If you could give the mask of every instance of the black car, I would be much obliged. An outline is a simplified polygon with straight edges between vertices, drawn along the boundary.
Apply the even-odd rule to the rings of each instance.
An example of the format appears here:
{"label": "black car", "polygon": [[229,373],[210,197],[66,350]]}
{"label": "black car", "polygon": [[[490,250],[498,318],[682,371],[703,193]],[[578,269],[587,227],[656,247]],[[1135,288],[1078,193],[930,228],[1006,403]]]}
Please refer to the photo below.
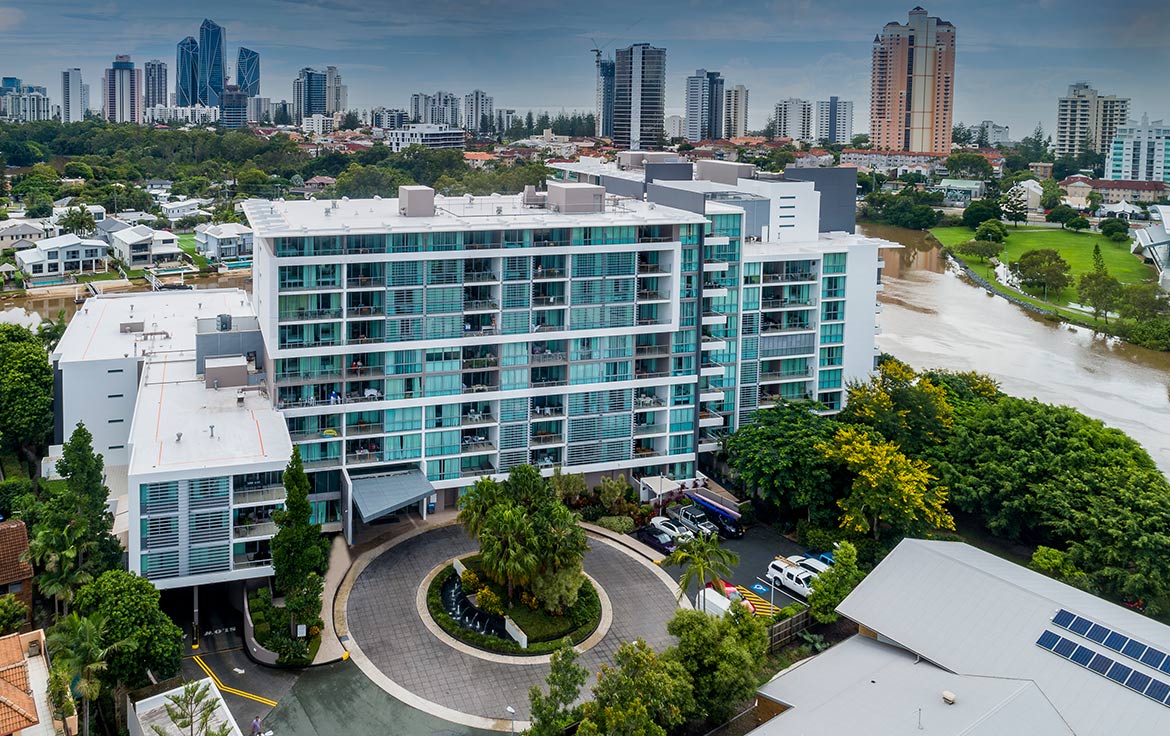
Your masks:
{"label": "black car", "polygon": [[650,526],[639,528],[635,533],[635,537],[647,545],[664,554],[670,554],[675,551],[676,545],[669,535],[662,531]]}
{"label": "black car", "polygon": [[738,521],[721,513],[709,512],[706,517],[719,529],[720,535],[728,539],[736,538],[741,538],[745,535],[743,528]]}

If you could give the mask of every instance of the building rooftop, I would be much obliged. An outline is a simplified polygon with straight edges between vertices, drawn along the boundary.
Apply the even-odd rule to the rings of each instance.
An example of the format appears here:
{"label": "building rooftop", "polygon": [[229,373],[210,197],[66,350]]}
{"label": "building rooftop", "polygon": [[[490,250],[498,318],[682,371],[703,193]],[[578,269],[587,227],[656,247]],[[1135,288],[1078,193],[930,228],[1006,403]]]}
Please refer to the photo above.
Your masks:
{"label": "building rooftop", "polygon": [[831,252],[839,252],[850,247],[870,246],[879,249],[899,249],[903,246],[883,239],[868,237],[859,233],[829,232],[820,234],[816,240],[789,242],[773,242],[747,241],[743,243],[743,257],[745,261],[765,260],[781,257],[789,258],[803,254],[811,256]]}
{"label": "building rooftop", "polygon": [[[168,697],[180,694],[184,686],[180,686],[141,700],[134,704],[133,709],[141,732],[149,734],[159,733],[165,736],[186,736],[188,731],[175,725],[167,713]],[[227,736],[241,736],[241,732],[216,686],[210,677],[196,682],[201,686],[205,685],[208,689],[209,700],[216,704],[207,724],[209,730],[221,729],[227,725]]]}
{"label": "building rooftop", "polygon": [[[837,607],[839,612],[895,644],[949,672],[972,677],[1013,679],[1033,683],[1072,731],[1080,736],[1167,732],[1170,727],[1170,707],[1164,701],[1170,694],[1170,626],[965,544],[906,539]],[[1000,732],[1033,733],[1030,720],[1021,720],[1016,727]],[[853,690],[866,690],[866,683],[855,684]],[[960,703],[965,695],[956,690]]]}
{"label": "building rooftop", "polygon": [[524,203],[522,195],[498,195],[469,197],[435,197],[435,215],[407,217],[399,212],[399,198],[382,199],[287,201],[248,200],[243,207],[256,235],[262,237],[338,234],[509,229],[564,228],[596,225],[602,222],[608,225],[701,224],[706,219],[693,213],[635,200],[606,195],[604,212],[566,213]]}
{"label": "building rooftop", "polygon": [[0,584],[7,584],[21,581],[33,577],[33,569],[31,565],[24,557],[28,551],[29,545],[27,530],[24,521],[16,519],[0,522]]}
{"label": "building rooftop", "polygon": [[[121,358],[136,355],[174,351],[194,350],[198,319],[213,319],[219,314],[230,314],[234,317],[255,317],[247,292],[239,289],[200,289],[196,290],[172,290],[144,293],[105,294],[90,298],[71,320],[53,355],[62,362]],[[124,332],[125,325],[133,328]]]}
{"label": "building rooftop", "polygon": [[271,400],[256,387],[232,387],[208,388],[203,378],[195,373],[195,354],[192,350],[163,354],[144,366],[129,439],[131,450],[129,475],[138,476],[179,471],[206,470],[208,475],[215,475],[214,468],[235,469],[267,462],[279,469],[288,462],[293,449],[285,420],[272,406]]}

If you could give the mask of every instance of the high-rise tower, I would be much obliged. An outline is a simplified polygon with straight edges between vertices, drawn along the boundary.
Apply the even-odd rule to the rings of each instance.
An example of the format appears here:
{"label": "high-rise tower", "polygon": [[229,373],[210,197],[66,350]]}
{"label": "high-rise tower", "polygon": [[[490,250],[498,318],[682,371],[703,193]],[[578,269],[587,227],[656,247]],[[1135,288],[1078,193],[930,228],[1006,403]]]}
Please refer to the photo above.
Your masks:
{"label": "high-rise tower", "polygon": [[188,36],[177,44],[175,83],[175,105],[181,107],[188,107],[196,104],[198,97],[197,92],[199,76],[199,43],[193,36]]}
{"label": "high-rise tower", "polygon": [[723,137],[723,125],[724,81],[719,72],[709,72],[704,69],[698,69],[693,76],[686,77],[686,106],[685,137],[692,143],[708,139],[719,139]]}
{"label": "high-rise tower", "polygon": [[226,79],[225,48],[226,44],[225,29],[210,19],[205,19],[200,26],[199,37],[197,102],[208,107],[219,106]]}
{"label": "high-rise tower", "polygon": [[166,106],[169,101],[167,73],[167,66],[164,61],[153,59],[144,63],[143,84],[144,108],[151,108],[157,106]]}
{"label": "high-rise tower", "polygon": [[614,94],[614,124],[613,137],[616,147],[637,150],[656,145],[664,135],[665,80],[666,49],[653,47],[646,42],[615,51]]}
{"label": "high-rise tower", "polygon": [[239,47],[236,71],[237,85],[240,92],[249,97],[254,97],[260,95],[260,53],[244,47]]}
{"label": "high-rise tower", "polygon": [[951,23],[929,16],[924,8],[916,7],[910,13],[907,25],[889,22],[874,40],[872,54],[870,137],[874,147],[879,149],[949,154],[952,133],[956,29]]}

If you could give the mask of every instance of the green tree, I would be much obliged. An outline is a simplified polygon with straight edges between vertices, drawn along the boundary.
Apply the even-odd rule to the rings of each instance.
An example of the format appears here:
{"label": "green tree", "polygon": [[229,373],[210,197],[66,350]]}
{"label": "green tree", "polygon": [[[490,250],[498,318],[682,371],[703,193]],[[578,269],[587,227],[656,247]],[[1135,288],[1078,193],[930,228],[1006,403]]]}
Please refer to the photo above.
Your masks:
{"label": "green tree", "polygon": [[987,220],[979,225],[976,229],[975,236],[976,241],[993,242],[1002,243],[1008,235],[1006,227],[998,220]]}
{"label": "green tree", "polygon": [[260,197],[272,197],[274,193],[274,185],[268,174],[254,167],[250,167],[239,171],[236,176],[236,190],[240,195]]}
{"label": "green tree", "polygon": [[74,612],[50,630],[47,639],[50,657],[75,679],[75,686],[83,701],[84,706],[83,727],[82,733],[86,736],[90,733],[90,704],[102,694],[103,678],[114,656],[134,653],[137,645],[133,639],[112,637],[106,619],[99,614],[83,618]]}
{"label": "green tree", "polygon": [[539,561],[533,550],[534,526],[523,509],[514,505],[502,505],[489,510],[479,537],[481,548],[481,562],[485,571],[498,582],[506,586],[509,601],[514,600],[515,587],[526,585],[539,568]]}
{"label": "green tree", "polygon": [[663,654],[664,658],[676,661],[687,671],[692,684],[696,709],[688,715],[705,719],[712,724],[722,724],[733,715],[740,704],[752,698],[758,685],[758,677],[764,663],[768,642],[767,630],[763,621],[741,606],[734,606],[726,615],[715,617],[698,611],[679,609],[667,624],[667,632],[676,638],[678,644]]}
{"label": "green tree", "polygon": [[957,250],[961,255],[977,257],[985,263],[987,259],[998,257],[1003,251],[1005,247],[1002,241],[976,240],[972,240],[957,246]]}
{"label": "green tree", "polygon": [[836,433],[836,421],[815,412],[820,405],[800,402],[755,412],[752,422],[741,425],[739,429],[724,440],[724,448],[730,466],[739,480],[757,496],[782,513],[793,512],[800,513],[813,523],[828,522],[832,517],[831,507],[835,485],[831,466],[815,447],[820,443],[828,440]]}
{"label": "green tree", "polygon": [[292,456],[283,476],[286,498],[283,509],[273,512],[273,519],[279,529],[270,542],[276,589],[282,592],[296,591],[311,572],[322,574],[328,563],[328,541],[321,536],[320,525],[311,522],[312,510],[308,497],[309,481],[304,471],[298,446],[294,447]]}
{"label": "green tree", "polygon": [[340,128],[342,130],[358,130],[361,126],[361,121],[356,112],[351,110],[346,112],[343,118]]}
{"label": "green tree", "polygon": [[28,621],[29,611],[28,606],[11,594],[0,595],[0,637],[19,632]]}
{"label": "green tree", "polygon": [[1063,230],[1069,222],[1078,216],[1075,210],[1070,206],[1061,204],[1054,207],[1051,210],[1046,216],[1046,222],[1060,223]]}
{"label": "green tree", "polygon": [[990,179],[992,174],[992,168],[989,160],[980,153],[960,152],[951,154],[946,160],[945,164],[948,174],[953,177],[970,179],[985,180]]}
{"label": "green tree", "polygon": [[1138,321],[1150,321],[1165,315],[1170,309],[1165,292],[1155,283],[1126,284],[1122,290],[1121,298],[1118,308],[1122,317]]}
{"label": "green tree", "polygon": [[1073,564],[1066,553],[1060,550],[1042,545],[1039,545],[1033,553],[1029,567],[1037,571],[1078,588],[1094,592],[1091,580],[1088,575]]}
{"label": "green tree", "polygon": [[0,344],[0,435],[10,445],[32,449],[41,446],[47,438],[52,425],[52,373],[45,350],[30,332],[30,336],[34,342],[24,341],[13,343]]}
{"label": "green tree", "polygon": [[988,220],[999,220],[1002,214],[999,204],[992,199],[979,199],[971,202],[964,210],[962,217],[963,224],[974,231],[979,225]]}
{"label": "green tree", "polygon": [[555,492],[558,499],[565,503],[574,503],[588,492],[588,487],[583,474],[577,473],[562,473],[561,466],[554,467],[553,475],[549,478],[549,482]]}
{"label": "green tree", "polygon": [[285,601],[285,606],[290,618],[291,633],[295,632],[298,624],[303,624],[307,627],[315,625],[320,620],[322,607],[323,579],[317,572],[309,572],[303,582],[287,595]]}
{"label": "green tree", "polygon": [[598,496],[601,503],[610,514],[618,514],[630,491],[630,487],[626,480],[624,475],[620,475],[616,478],[606,476],[602,478],[598,490]]}
{"label": "green tree", "polygon": [[69,207],[58,219],[58,226],[65,231],[82,237],[86,237],[93,233],[96,226],[93,213],[86,207],[79,205]]}
{"label": "green tree", "polygon": [[1090,223],[1088,219],[1082,216],[1076,216],[1063,225],[1077,232],[1090,228]]}
{"label": "green tree", "polygon": [[489,512],[505,501],[504,486],[493,479],[485,477],[477,480],[458,500],[459,509],[458,520],[470,536],[478,540],[483,530]]}
{"label": "green tree", "polygon": [[1000,197],[1000,205],[1004,219],[1014,223],[1017,228],[1021,222],[1027,222],[1027,201],[1024,189],[1018,186],[1014,186]]}
{"label": "green tree", "polygon": [[694,584],[697,601],[707,583],[721,577],[730,577],[733,567],[738,565],[739,559],[737,554],[720,546],[717,535],[697,534],[691,539],[678,545],[674,551],[664,560],[664,565],[679,566],[683,569],[678,581],[679,589],[676,596],[681,599]]}
{"label": "green tree", "polygon": [[588,679],[589,671],[576,663],[578,656],[570,641],[566,638],[551,657],[549,674],[546,679],[548,694],[544,693],[539,686],[533,686],[529,691],[531,726],[525,733],[529,736],[561,736],[567,728],[579,720],[581,708],[575,705],[582,687]]}
{"label": "green tree", "polygon": [[676,661],[660,657],[641,639],[621,645],[614,656],[614,666],[603,665],[592,690],[593,699],[582,706],[582,718],[577,733],[581,736],[665,736],[668,730],[681,725],[688,714],[695,711],[691,680],[682,665]]}
{"label": "green tree", "polygon": [[54,616],[59,615],[62,609],[67,613],[76,591],[82,586],[92,581],[93,577],[87,570],[81,567],[79,559],[83,547],[87,546],[82,522],[71,522],[59,527],[45,520],[36,524],[36,532],[30,540],[28,555],[36,570],[36,585],[41,594],[52,598],[54,602]]}
{"label": "green tree", "polygon": [[1129,239],[1129,232],[1130,228],[1128,222],[1119,218],[1105,218],[1100,222],[1099,227],[1100,232],[1112,240],[1117,239],[1114,237],[1120,235],[1122,241]]}
{"label": "green tree", "polygon": [[94,178],[94,172],[90,166],[80,161],[70,161],[64,165],[64,175],[68,178],[79,178],[88,180]]}
{"label": "green tree", "polygon": [[866,381],[851,382],[848,387],[846,407],[837,416],[842,422],[867,426],[877,431],[882,437],[898,446],[903,452],[916,457],[941,444],[948,438],[953,426],[954,411],[945,388],[935,383],[935,379],[928,375],[919,375],[908,365],[890,356],[882,356],[879,360],[878,371]]}
{"label": "green tree", "polygon": [[398,187],[415,184],[411,177],[398,170],[376,166],[363,166],[353,162],[338,175],[335,187],[337,196],[347,196],[351,198],[367,198],[375,196],[390,197],[397,196]]}
{"label": "green tree", "polygon": [[836,608],[862,580],[864,576],[858,565],[856,546],[849,541],[841,541],[834,552],[834,562],[828,569],[812,579],[808,602],[811,615],[820,623],[833,623],[839,618]]}
{"label": "green tree", "polygon": [[1046,300],[1049,290],[1058,291],[1071,284],[1070,265],[1053,249],[1037,249],[1024,252],[1017,261],[1012,262],[1009,266],[1010,271],[1024,287],[1041,287],[1043,296]]}
{"label": "green tree", "polygon": [[[111,648],[106,675],[110,683],[118,683],[129,688],[141,687],[149,682],[148,672],[161,681],[178,674],[182,652],[182,632],[160,608],[160,591],[147,580],[125,570],[110,570],[79,590],[75,600],[75,611],[82,616],[100,616],[104,621],[104,647]],[[127,640],[134,641],[134,649],[112,648],[115,644]]]}
{"label": "green tree", "polygon": [[1103,318],[1108,324],[1108,313],[1116,307],[1122,296],[1122,286],[1120,282],[1109,274],[1098,244],[1094,244],[1093,258],[1094,264],[1094,271],[1082,274],[1078,282],[1078,300],[1083,304],[1087,304],[1092,307],[1095,318]]}
{"label": "green tree", "polygon": [[837,502],[842,511],[841,528],[860,533],[872,533],[876,540],[884,523],[899,531],[911,530],[925,526],[953,531],[955,523],[946,508],[947,493],[945,487],[935,484],[936,478],[925,461],[909,458],[901,452],[896,444],[875,438],[871,432],[859,427],[842,427],[837,433],[832,443],[821,444],[820,449],[827,459],[838,462],[849,469],[854,478],[848,494]]}
{"label": "green tree", "polygon": [[1042,192],[1040,204],[1043,209],[1050,210],[1060,206],[1062,197],[1067,193],[1060,188],[1056,181],[1052,179],[1046,179],[1041,181]]}
{"label": "green tree", "polygon": [[[219,704],[218,699],[212,696],[210,690],[210,682],[189,681],[184,683],[179,693],[167,695],[164,707],[171,724],[182,733],[188,736],[229,736],[234,729],[229,721],[214,726],[213,721],[219,720],[216,715]],[[158,736],[170,736],[171,730],[155,724],[151,724],[152,731]]]}

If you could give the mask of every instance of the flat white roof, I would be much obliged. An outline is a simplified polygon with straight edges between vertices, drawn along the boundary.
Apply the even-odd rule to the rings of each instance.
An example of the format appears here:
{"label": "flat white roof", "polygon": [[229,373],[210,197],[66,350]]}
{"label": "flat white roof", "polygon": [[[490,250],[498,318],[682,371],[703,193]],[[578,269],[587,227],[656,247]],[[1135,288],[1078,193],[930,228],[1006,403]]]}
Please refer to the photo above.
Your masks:
{"label": "flat white roof", "polygon": [[320,200],[288,201],[250,200],[244,203],[244,210],[256,234],[260,237],[374,233],[546,228],[609,225],[699,224],[706,222],[704,217],[686,211],[626,198],[607,197],[604,212],[578,213],[563,213],[544,208],[523,205],[522,195],[492,195],[477,197],[435,197],[435,215],[430,217],[407,217],[399,213],[399,199]]}
{"label": "flat white roof", "polygon": [[[194,350],[198,318],[213,318],[224,312],[235,317],[255,316],[247,293],[239,289],[197,289],[107,294],[90,298],[71,320],[53,355],[61,362],[116,359],[151,352]],[[143,331],[122,333],[121,324],[143,322]]]}
{"label": "flat white roof", "polygon": [[862,246],[870,246],[880,249],[893,249],[904,247],[892,242],[859,234],[854,234],[843,232],[820,233],[818,240],[812,241],[788,243],[750,241],[743,243],[743,260],[748,261],[769,260],[779,256],[787,256],[795,254],[807,254],[812,256],[835,252],[841,252],[843,248]]}
{"label": "flat white roof", "polygon": [[255,471],[255,464],[267,463],[278,469],[288,462],[292,452],[292,445],[284,418],[272,407],[271,400],[255,389],[244,390],[242,404],[238,400],[238,387],[206,388],[204,379],[196,375],[194,351],[167,354],[148,362],[144,368],[130,435],[131,451],[129,475],[133,477],[177,471],[205,471],[214,476],[216,467],[230,473]]}

